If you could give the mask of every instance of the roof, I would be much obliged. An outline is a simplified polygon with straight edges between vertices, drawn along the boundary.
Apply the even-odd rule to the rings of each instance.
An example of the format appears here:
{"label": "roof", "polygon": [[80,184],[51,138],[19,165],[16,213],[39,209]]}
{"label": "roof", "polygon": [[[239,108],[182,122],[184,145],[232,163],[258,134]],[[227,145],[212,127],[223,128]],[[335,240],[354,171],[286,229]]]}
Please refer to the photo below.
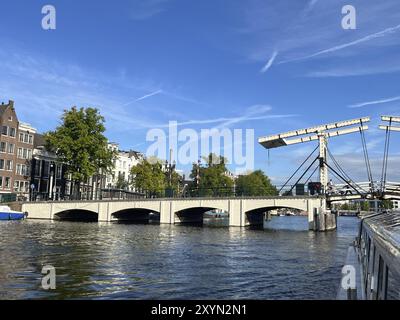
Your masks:
{"label": "roof", "polygon": [[34,147],[36,148],[41,146],[45,146],[45,139],[43,134],[41,134],[35,133],[34,140]]}
{"label": "roof", "polygon": [[4,114],[3,113],[7,110],[7,108],[11,106],[12,107],[14,106],[14,102],[11,100],[9,100],[8,104],[4,104],[4,102],[1,103],[0,108],[0,116]]}

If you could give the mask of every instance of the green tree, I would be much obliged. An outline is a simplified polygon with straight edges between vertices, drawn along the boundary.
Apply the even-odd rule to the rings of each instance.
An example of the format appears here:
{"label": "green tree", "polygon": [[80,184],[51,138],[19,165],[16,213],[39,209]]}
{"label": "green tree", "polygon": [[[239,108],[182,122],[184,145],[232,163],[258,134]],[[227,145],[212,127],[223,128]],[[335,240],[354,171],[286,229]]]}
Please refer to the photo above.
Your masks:
{"label": "green tree", "polygon": [[106,137],[104,136],[105,128],[104,124],[105,120],[95,108],[79,108],[74,107],[69,110],[65,110],[61,118],[62,122],[54,131],[50,131],[45,134],[46,146],[48,149],[55,152],[59,160],[67,165],[67,173],[71,175],[74,187],[73,194],[78,197],[81,182],[85,181],[90,177],[96,174],[106,174],[111,172],[116,153],[108,148],[108,143]]}
{"label": "green tree", "polygon": [[164,195],[165,189],[167,185],[166,175],[163,169],[161,161],[155,161],[143,159],[140,163],[133,167],[132,166],[131,172],[134,177],[132,183],[134,187],[141,191],[146,193],[150,196],[160,196]]}
{"label": "green tree", "polygon": [[127,180],[126,182],[124,175],[122,174],[118,174],[117,182],[116,183],[116,187],[117,189],[121,189],[125,190],[129,188],[129,184]]}
{"label": "green tree", "polygon": [[370,205],[369,201],[362,201],[360,205],[361,212],[362,211],[369,211],[370,209]]}
{"label": "green tree", "polygon": [[345,203],[341,205],[340,208],[340,209],[345,211],[350,210],[350,207],[348,203]]}
{"label": "green tree", "polygon": [[382,207],[385,209],[393,209],[393,202],[389,200],[386,199],[382,201]]}
{"label": "green tree", "polygon": [[273,186],[270,180],[260,169],[249,174],[239,176],[236,181],[236,194],[243,196],[262,196],[277,195],[278,192],[275,186]]}
{"label": "green tree", "polygon": [[172,189],[175,195],[179,194],[183,187],[182,184],[182,178],[179,174],[179,173],[172,169],[171,176],[170,178],[168,172],[166,172],[166,179],[168,187]]}
{"label": "green tree", "polygon": [[[226,166],[226,160],[224,157],[215,155],[216,154],[210,154],[210,156],[202,158],[206,161],[206,166],[202,166],[198,164],[193,164],[193,167],[190,176],[193,180],[191,187],[194,193],[200,196],[228,196],[233,194],[233,187],[234,183],[232,179],[225,174],[229,171]],[[199,179],[197,181],[197,175],[199,175]]]}

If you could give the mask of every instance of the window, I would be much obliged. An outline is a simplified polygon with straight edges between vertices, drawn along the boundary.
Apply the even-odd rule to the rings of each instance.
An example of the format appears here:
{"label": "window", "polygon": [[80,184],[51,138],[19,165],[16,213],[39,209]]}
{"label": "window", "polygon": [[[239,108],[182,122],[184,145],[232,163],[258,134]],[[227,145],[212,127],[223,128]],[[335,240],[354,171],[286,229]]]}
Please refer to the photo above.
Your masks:
{"label": "window", "polygon": [[13,161],[11,160],[7,160],[6,163],[6,170],[11,171],[12,171],[13,167]]}
{"label": "window", "polygon": [[7,136],[8,134],[8,127],[6,126],[2,126],[2,129],[1,134]]}
{"label": "window", "polygon": [[9,116],[8,119],[8,121],[13,121],[13,117],[11,116]]}
{"label": "window", "polygon": [[3,178],[4,177],[0,176],[0,188],[4,187],[3,186]]}
{"label": "window", "polygon": [[29,135],[29,144],[33,144],[33,136],[31,135]]}
{"label": "window", "polygon": [[24,134],[23,133],[19,133],[19,141],[22,142],[23,142],[24,136]]}
{"label": "window", "polygon": [[29,173],[29,166],[22,164],[17,164],[16,167],[16,174],[18,175],[27,176]]}
{"label": "window", "polygon": [[41,161],[39,160],[35,160],[35,176],[40,177],[41,175]]}
{"label": "window", "polygon": [[44,161],[42,167],[43,177],[45,178],[49,177],[49,163],[48,161]]}
{"label": "window", "polygon": [[31,159],[32,157],[32,149],[18,148],[18,150],[17,157],[21,159]]}
{"label": "window", "polygon": [[11,178],[9,177],[5,177],[5,184],[4,188],[6,189],[10,189],[11,183]]}
{"label": "window", "polygon": [[27,134],[25,134],[24,137],[24,143],[28,143],[29,139],[29,135]]}
{"label": "window", "polygon": [[5,163],[4,159],[0,159],[0,170],[4,170],[5,164]]}
{"label": "window", "polygon": [[57,179],[61,179],[62,177],[62,165],[58,165],[57,168],[56,173],[56,177]]}
{"label": "window", "polygon": [[10,154],[14,154],[15,145],[13,143],[9,143],[8,145],[7,152]]}
{"label": "window", "polygon": [[11,137],[15,137],[16,135],[16,128],[10,128],[10,135]]}
{"label": "window", "polygon": [[18,192],[19,190],[20,192],[19,185],[19,181],[14,181],[14,191]]}
{"label": "window", "polygon": [[1,142],[0,145],[0,152],[1,152],[5,153],[6,151],[6,142]]}

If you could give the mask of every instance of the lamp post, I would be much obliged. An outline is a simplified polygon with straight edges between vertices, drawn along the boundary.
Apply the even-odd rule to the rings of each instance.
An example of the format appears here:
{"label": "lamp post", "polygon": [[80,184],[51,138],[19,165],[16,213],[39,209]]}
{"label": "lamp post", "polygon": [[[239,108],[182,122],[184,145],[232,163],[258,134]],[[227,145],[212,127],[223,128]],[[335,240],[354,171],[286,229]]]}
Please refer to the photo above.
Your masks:
{"label": "lamp post", "polygon": [[50,177],[49,194],[49,199],[52,200],[53,200],[53,187],[55,168],[55,164],[52,160],[50,163]]}

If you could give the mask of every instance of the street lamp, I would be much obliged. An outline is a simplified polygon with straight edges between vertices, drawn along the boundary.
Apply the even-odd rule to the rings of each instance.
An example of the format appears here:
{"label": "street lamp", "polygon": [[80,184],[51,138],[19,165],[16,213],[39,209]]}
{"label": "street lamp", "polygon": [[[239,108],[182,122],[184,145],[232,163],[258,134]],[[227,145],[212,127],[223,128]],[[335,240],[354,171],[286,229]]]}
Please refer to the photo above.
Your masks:
{"label": "street lamp", "polygon": [[55,164],[52,160],[50,163],[50,179],[49,192],[49,196],[50,200],[53,200],[53,187],[55,168]]}

